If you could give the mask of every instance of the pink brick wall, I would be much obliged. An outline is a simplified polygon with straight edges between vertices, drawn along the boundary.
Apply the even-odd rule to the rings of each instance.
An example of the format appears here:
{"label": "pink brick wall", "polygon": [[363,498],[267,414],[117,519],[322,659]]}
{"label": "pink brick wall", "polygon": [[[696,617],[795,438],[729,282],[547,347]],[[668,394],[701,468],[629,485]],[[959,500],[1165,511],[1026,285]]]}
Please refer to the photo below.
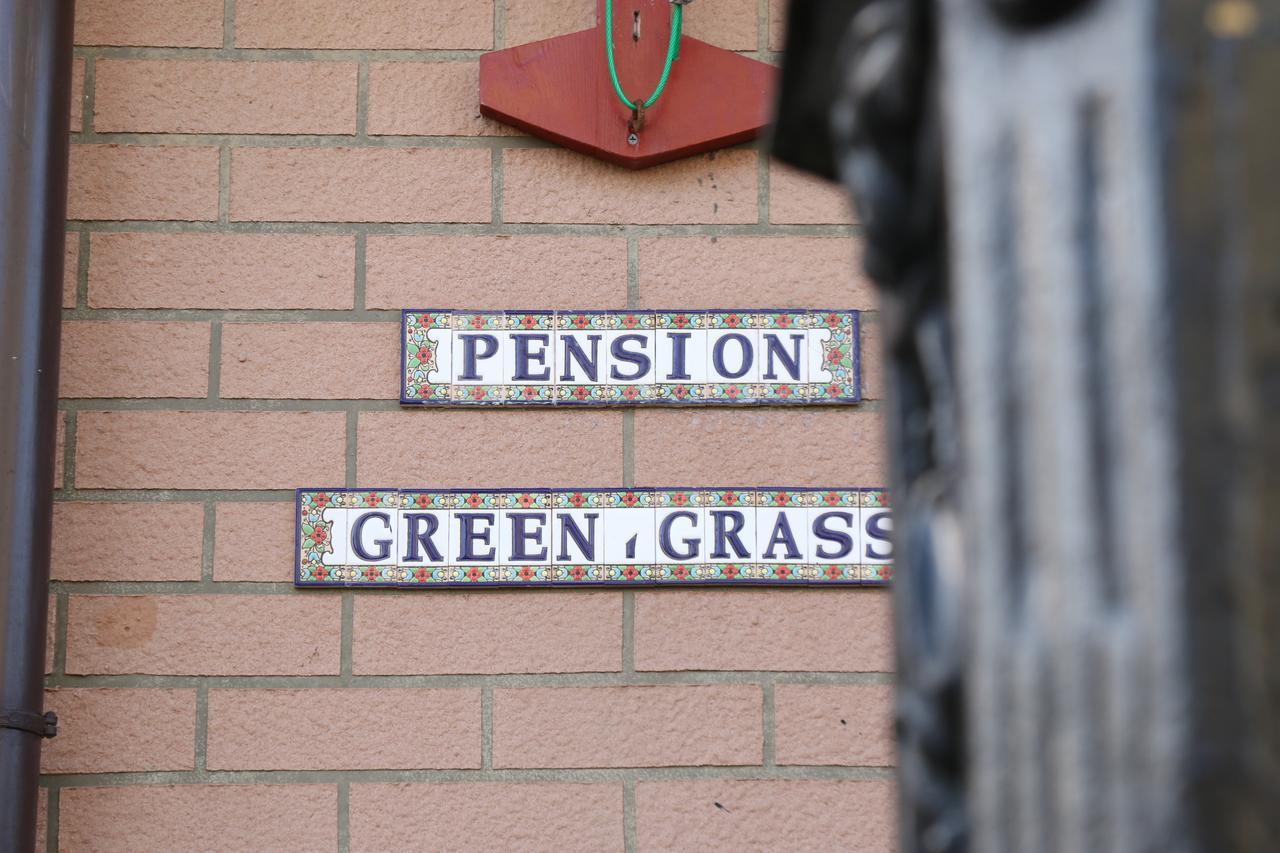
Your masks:
{"label": "pink brick wall", "polygon": [[[540,143],[477,115],[479,53],[591,25],[596,0],[79,0],[77,38],[47,706],[60,712],[63,734],[45,749],[40,823],[50,850],[892,850],[891,650],[887,594],[863,590],[556,591],[388,594],[293,590],[291,497],[294,486],[635,485],[785,481],[801,485],[880,485],[885,478],[875,293],[855,271],[859,233],[839,192],[776,165],[751,145],[631,174]],[[403,411],[394,401],[398,309],[427,303],[482,308],[848,306],[864,309],[864,403],[853,410],[506,412]],[[688,34],[771,62],[782,44],[780,0],[705,0],[689,9]]]}

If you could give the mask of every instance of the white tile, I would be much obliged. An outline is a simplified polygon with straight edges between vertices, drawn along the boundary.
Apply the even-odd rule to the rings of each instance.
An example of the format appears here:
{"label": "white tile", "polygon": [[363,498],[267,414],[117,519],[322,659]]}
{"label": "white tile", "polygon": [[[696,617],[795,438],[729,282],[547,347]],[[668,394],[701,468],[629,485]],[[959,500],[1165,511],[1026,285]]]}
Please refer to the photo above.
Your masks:
{"label": "white tile", "polygon": [[[553,363],[555,356],[554,330],[550,329],[507,331],[503,352],[502,381],[507,384],[526,385],[554,385],[556,377]],[[522,368],[524,372],[517,377],[517,368]]]}
{"label": "white tile", "polygon": [[428,339],[436,345],[435,355],[436,367],[428,373],[428,383],[434,385],[449,385],[453,383],[452,358],[453,336],[452,330],[446,329],[433,328],[426,330]]}
{"label": "white tile", "polygon": [[[687,328],[683,329],[660,329],[655,332],[656,362],[656,382],[667,384],[702,384],[709,381],[707,354],[708,331]],[[682,374],[674,374],[682,378],[673,378],[678,352],[683,355],[684,369]]]}
{"label": "white tile", "polygon": [[710,381],[718,383],[730,383],[747,384],[757,382],[760,376],[760,360],[757,355],[759,348],[759,331],[751,328],[717,329],[708,332],[707,356]]}
{"label": "white tile", "polygon": [[608,385],[653,385],[657,380],[655,334],[651,328],[605,332],[603,350],[607,351],[607,369]]}
{"label": "white tile", "polygon": [[810,334],[808,330],[788,329],[765,329],[759,331],[758,367],[761,382],[782,384],[808,382],[809,366]]}
{"label": "white tile", "polygon": [[[398,564],[409,570],[425,566],[439,566],[447,564],[450,556],[450,538],[451,528],[448,510],[428,510],[412,506],[401,510],[396,549]],[[417,559],[410,560],[410,538],[415,532],[417,541],[412,543]],[[440,559],[433,558],[427,543],[435,547]]]}
{"label": "white tile", "polygon": [[827,368],[824,354],[823,345],[830,342],[832,338],[832,330],[825,328],[808,330],[808,351],[807,355],[808,369],[807,383],[825,384],[832,381],[832,372]]}
{"label": "white tile", "polygon": [[549,565],[552,561],[553,540],[550,508],[525,508],[515,507],[502,510],[500,525],[498,563],[506,565]]}
{"label": "white tile", "polygon": [[[508,335],[502,330],[464,330],[453,331],[452,364],[454,371],[454,384],[463,385],[506,385],[503,377],[505,356]],[[466,375],[470,361],[474,361],[475,372],[470,379]],[[468,352],[474,353],[474,359],[467,359]]]}
{"label": "white tile", "polygon": [[[492,565],[498,563],[498,553],[500,542],[500,510],[482,508],[478,509],[459,509],[451,511],[450,551],[451,555],[450,564],[462,567]],[[464,552],[468,551],[478,559],[463,559]]]}
{"label": "white tile", "polygon": [[637,565],[652,564],[656,562],[656,533],[654,525],[654,511],[652,507],[632,507],[628,508],[607,508],[602,511],[605,534],[604,562],[613,565]]}
{"label": "white tile", "polygon": [[806,510],[808,517],[808,546],[805,562],[813,564],[860,564],[861,541],[860,507],[837,507],[823,506]]}
{"label": "white tile", "polygon": [[[557,331],[554,342],[555,357],[553,375],[557,383],[565,385],[608,385],[606,332],[602,330],[568,330],[562,329]],[[594,367],[595,377],[590,376]]]}
{"label": "white tile", "polygon": [[[701,564],[707,561],[708,544],[706,511],[702,508],[694,506],[655,509],[656,564]],[[663,525],[668,525],[666,538],[670,547],[670,554],[663,547]]]}
{"label": "white tile", "polygon": [[707,558],[709,562],[726,563],[757,563],[756,522],[757,508],[750,506],[739,507],[711,507],[707,509]]}
{"label": "white tile", "polygon": [[892,528],[892,520],[891,509],[884,507],[861,507],[861,524],[862,536],[861,559],[856,562],[863,564],[884,564],[893,562],[892,547],[889,538]]}
{"label": "white tile", "polygon": [[[553,562],[560,565],[600,565],[604,563],[605,537],[603,508],[582,508],[578,509],[558,509],[554,510],[553,527],[554,534],[551,541],[553,549]],[[583,545],[589,546],[589,551]]]}
{"label": "white tile", "polygon": [[[773,564],[784,563],[802,563],[807,552],[809,540],[806,508],[758,507],[756,522],[756,562]],[[772,542],[772,558],[770,555]]]}
{"label": "white tile", "polygon": [[332,553],[322,553],[322,563],[327,566],[339,566],[347,564],[349,545],[349,509],[328,506],[322,510],[322,520],[332,523],[329,529],[329,540],[333,549]]}
{"label": "white tile", "polygon": [[367,566],[395,565],[397,561],[395,549],[399,510],[367,507],[348,510],[349,540],[348,565]]}

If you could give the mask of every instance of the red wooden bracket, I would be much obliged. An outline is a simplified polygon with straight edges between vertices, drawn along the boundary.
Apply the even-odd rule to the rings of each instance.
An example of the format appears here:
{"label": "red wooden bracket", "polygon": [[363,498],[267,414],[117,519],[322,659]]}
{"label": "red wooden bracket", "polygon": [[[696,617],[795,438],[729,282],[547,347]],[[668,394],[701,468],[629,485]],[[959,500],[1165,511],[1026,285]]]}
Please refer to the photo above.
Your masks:
{"label": "red wooden bracket", "polygon": [[[480,60],[480,113],[558,144],[629,168],[638,169],[755,139],[769,123],[777,76],[775,67],[684,36],[664,94],[646,113],[633,145],[628,136],[631,113],[616,96],[611,83],[605,51],[604,0],[597,0],[599,22],[595,28],[484,54]],[[624,92],[632,102],[646,100],[659,82],[669,43],[672,8],[668,0],[614,0],[615,63]],[[695,3],[684,14],[698,14]]]}

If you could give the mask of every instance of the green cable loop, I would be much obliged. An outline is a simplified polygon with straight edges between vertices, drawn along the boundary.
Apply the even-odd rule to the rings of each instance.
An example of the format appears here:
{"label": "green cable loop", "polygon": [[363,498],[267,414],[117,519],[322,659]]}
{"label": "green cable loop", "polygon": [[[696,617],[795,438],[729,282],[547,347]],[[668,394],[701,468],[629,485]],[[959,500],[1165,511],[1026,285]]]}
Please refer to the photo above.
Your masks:
{"label": "green cable loop", "polygon": [[641,104],[632,102],[624,93],[619,80],[614,57],[613,24],[613,0],[605,0],[606,51],[609,69],[613,86],[618,98],[628,109],[649,108],[659,99],[667,84],[674,60],[678,57],[682,26],[683,4],[674,4],[669,45],[664,67],[661,77],[652,95]]}

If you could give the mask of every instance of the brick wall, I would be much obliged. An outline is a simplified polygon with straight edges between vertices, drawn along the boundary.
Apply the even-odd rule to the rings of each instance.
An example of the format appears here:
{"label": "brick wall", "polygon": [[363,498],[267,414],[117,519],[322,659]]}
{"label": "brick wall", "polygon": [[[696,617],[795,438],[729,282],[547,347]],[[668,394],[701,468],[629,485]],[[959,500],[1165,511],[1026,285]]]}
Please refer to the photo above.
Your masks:
{"label": "brick wall", "polygon": [[[482,51],[590,26],[593,0],[363,0],[79,0],[58,475],[47,705],[59,711],[64,732],[45,749],[42,800],[49,850],[210,849],[888,849],[892,820],[888,598],[882,591],[725,590],[371,594],[291,588],[291,490],[299,485],[408,486],[749,484],[874,485],[884,483],[875,313],[864,322],[867,404],[840,410],[509,412],[402,410],[396,402],[397,310],[422,303],[484,308],[875,305],[868,284],[855,274],[856,232],[840,194],[770,163],[749,145],[632,174],[538,142],[477,116],[477,58]],[[770,61],[780,46],[779,10],[765,0],[705,0],[690,8],[688,34]]]}

